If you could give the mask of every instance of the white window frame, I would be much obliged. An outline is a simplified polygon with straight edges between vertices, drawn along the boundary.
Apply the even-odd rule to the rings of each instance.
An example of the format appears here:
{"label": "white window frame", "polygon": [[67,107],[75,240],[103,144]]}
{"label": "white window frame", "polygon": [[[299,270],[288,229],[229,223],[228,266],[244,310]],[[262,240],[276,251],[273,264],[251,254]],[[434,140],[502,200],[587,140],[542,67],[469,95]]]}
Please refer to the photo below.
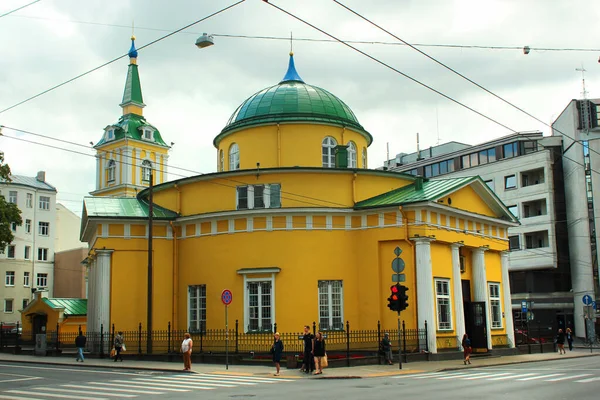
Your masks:
{"label": "white window frame", "polygon": [[141,177],[143,182],[150,182],[150,173],[153,167],[151,161],[146,159],[142,161],[141,166]]}
{"label": "white window frame", "polygon": [[362,167],[363,169],[367,169],[368,168],[367,161],[367,149],[363,147],[362,150]]}
{"label": "white window frame", "polygon": [[328,136],[323,139],[321,149],[322,147],[322,168],[335,168],[335,148],[338,144],[335,138]]}
{"label": "white window frame", "polygon": [[49,222],[39,221],[38,224],[38,235],[41,236],[49,236],[49,229],[50,225]]}
{"label": "white window frame", "polygon": [[31,256],[31,246],[26,245],[25,247],[24,245],[24,259],[26,260],[30,260]]}
{"label": "white window frame", "polygon": [[[344,331],[344,299],[343,280],[320,280],[317,282],[318,288],[318,306],[319,326],[319,330],[338,331]],[[339,290],[339,321],[334,321],[335,316],[334,315],[334,284]],[[325,297],[326,303],[321,302]],[[327,325],[322,323],[327,320]],[[325,309],[326,313],[322,313],[323,309]]]}
{"label": "white window frame", "polygon": [[228,154],[229,156],[229,171],[233,171],[241,169],[240,168],[240,154],[239,145],[236,143],[232,143],[229,148]]}
{"label": "white window frame", "polygon": [[[14,300],[12,299],[4,299],[4,313],[14,313]],[[10,305],[10,309],[6,306],[8,306],[9,303]]]}
{"label": "white window frame", "polygon": [[113,182],[115,181],[116,171],[116,164],[115,160],[111,159],[110,161],[109,159],[106,169],[106,174],[107,182]]}
{"label": "white window frame", "polygon": [[[16,255],[16,246],[11,244],[7,246],[7,258],[11,259],[15,259]],[[12,257],[11,254],[11,248],[12,250]]]}
{"label": "white window frame", "polygon": [[348,168],[357,168],[357,149],[356,144],[352,141],[351,140],[348,144],[347,152],[348,164]]}
{"label": "white window frame", "polygon": [[[197,285],[188,285],[188,321],[187,325],[190,332],[198,333],[199,332],[206,332],[206,317],[207,313],[206,302],[206,284],[201,284]],[[197,301],[197,305],[196,309],[198,317],[196,321],[192,320],[192,303],[193,297],[195,297]],[[198,294],[195,296],[192,296],[192,290],[198,290]],[[203,294],[202,291],[198,289],[203,289]]]}
{"label": "white window frame", "polygon": [[13,204],[17,204],[18,198],[18,192],[16,191],[9,191],[9,193],[8,202]]}
{"label": "white window frame", "polygon": [[148,141],[154,141],[154,130],[152,130],[152,129],[147,127],[142,129],[142,139]]}
{"label": "white window frame", "polygon": [[[453,331],[453,316],[452,309],[453,305],[451,296],[450,279],[444,278],[436,278],[434,280],[436,303],[437,327],[437,331]],[[444,322],[444,325],[442,325],[442,320],[441,316],[442,310],[441,306],[447,306],[448,313],[447,311],[448,322]],[[441,285],[443,289],[445,285],[446,292],[442,292],[438,291],[438,284],[442,284]]]}
{"label": "white window frame", "polygon": [[[488,292],[490,320],[490,329],[503,329],[502,306],[501,291],[501,287],[500,283],[496,282],[488,282]],[[498,310],[498,320],[495,320],[493,310],[496,306]],[[491,289],[494,288],[494,290]]]}
{"label": "white window frame", "polygon": [[26,287],[30,287],[30,274],[27,270],[23,275],[23,286]]}
{"label": "white window frame", "polygon": [[29,208],[33,208],[33,194],[31,193],[27,193],[26,196],[26,207]]}
{"label": "white window frame", "polygon": [[50,205],[51,199],[49,196],[39,196],[39,209],[42,210],[48,210],[50,209]]}
{"label": "white window frame", "polygon": [[48,273],[37,273],[36,276],[36,287],[43,288],[49,287],[48,286]]}
{"label": "white window frame", "polygon": [[12,287],[14,287],[15,283],[15,271],[6,271],[5,276],[5,286]]}
{"label": "white window frame", "polygon": [[16,232],[17,230],[17,223],[15,222],[11,222],[10,227],[10,228],[12,232]]}
{"label": "white window frame", "polygon": [[[245,280],[244,287],[245,302],[244,309],[245,325],[244,329],[246,333],[251,332],[271,332],[275,321],[274,306],[275,297],[274,294],[274,278],[249,278]],[[268,327],[258,326],[263,329],[250,330],[250,293],[249,286],[251,285],[258,284],[258,316],[257,314],[258,323],[261,324],[263,319],[262,312],[263,309],[262,300],[263,295],[262,290],[262,283],[266,283],[270,284],[270,303],[269,307],[271,316],[270,317],[270,326]]]}
{"label": "white window frame", "polygon": [[31,219],[26,219],[25,224],[25,230],[27,234],[31,234]]}
{"label": "white window frame", "polygon": [[42,247],[38,248],[38,255],[37,260],[40,261],[48,261],[48,248],[40,248]]}
{"label": "white window frame", "polygon": [[[256,209],[281,208],[281,184],[273,183],[274,184],[254,185],[250,185],[238,186],[236,190],[236,209],[240,210],[241,209],[255,209],[255,186],[263,186],[263,200],[264,206]],[[240,208],[239,195],[239,188],[246,188],[247,192],[247,207],[243,208]],[[271,198],[271,188],[277,186],[279,189],[279,200],[278,205],[272,205]]]}
{"label": "white window frame", "polygon": [[106,130],[106,139],[107,141],[111,141],[115,139],[114,128],[110,128]]}

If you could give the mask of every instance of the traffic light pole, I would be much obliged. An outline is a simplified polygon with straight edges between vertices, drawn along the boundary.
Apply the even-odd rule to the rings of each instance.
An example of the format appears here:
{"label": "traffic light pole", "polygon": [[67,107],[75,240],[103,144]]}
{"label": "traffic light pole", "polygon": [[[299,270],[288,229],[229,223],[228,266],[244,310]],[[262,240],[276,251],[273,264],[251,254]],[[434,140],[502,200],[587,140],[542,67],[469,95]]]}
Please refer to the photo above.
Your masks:
{"label": "traffic light pole", "polygon": [[399,365],[399,369],[402,369],[402,354],[401,337],[402,339],[401,332],[401,326],[400,311],[398,311],[398,355]]}

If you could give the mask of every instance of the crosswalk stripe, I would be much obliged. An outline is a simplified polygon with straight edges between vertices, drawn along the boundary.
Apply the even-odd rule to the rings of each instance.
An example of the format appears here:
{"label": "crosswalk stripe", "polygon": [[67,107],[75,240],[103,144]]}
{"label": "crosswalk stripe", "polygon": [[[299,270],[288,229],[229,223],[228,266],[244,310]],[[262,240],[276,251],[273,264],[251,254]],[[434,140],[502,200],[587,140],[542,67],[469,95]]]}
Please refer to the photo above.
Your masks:
{"label": "crosswalk stripe", "polygon": [[551,374],[547,375],[535,376],[524,378],[519,378],[515,380],[522,381],[527,381],[541,379],[557,376],[561,376],[565,374],[559,373],[555,374]]}
{"label": "crosswalk stripe", "polygon": [[160,377],[159,380],[173,382],[197,383],[207,384],[212,382],[217,383],[221,383],[227,385],[232,385],[228,387],[233,387],[236,385],[259,385],[255,382],[243,382],[224,380],[218,380],[210,378],[185,378],[173,377],[169,378],[165,377]]}
{"label": "crosswalk stripe", "polygon": [[[243,379],[242,380],[229,378],[223,379],[208,376],[190,377],[178,376],[174,376],[169,379],[174,379],[184,381],[194,381],[201,380],[225,382],[229,382],[242,384],[247,385],[256,385],[262,382],[257,382],[249,380]],[[290,379],[286,381],[291,381]]]}
{"label": "crosswalk stripe", "polygon": [[99,397],[91,397],[73,396],[62,394],[40,393],[32,392],[32,389],[29,389],[29,391],[13,390],[9,390],[4,393],[12,393],[26,395],[34,395],[38,396],[58,398],[67,399],[90,400],[108,400],[110,399]]}
{"label": "crosswalk stripe", "polygon": [[464,375],[464,373],[438,373],[438,375],[434,376],[426,376],[418,375],[420,376],[415,376],[414,379],[418,379],[437,378],[447,376],[457,376]]}
{"label": "crosswalk stripe", "polygon": [[471,377],[486,374],[484,373],[470,373],[472,374],[466,373],[459,373],[461,374],[457,374],[443,377],[436,377],[436,379],[441,380],[453,379],[455,378],[459,379],[463,379],[466,377]]}
{"label": "crosswalk stripe", "polygon": [[295,381],[292,379],[276,378],[254,377],[243,377],[230,375],[210,374],[197,374],[192,376],[198,376],[227,379],[238,380],[257,381],[272,382],[291,381]]}
{"label": "crosswalk stripe", "polygon": [[590,374],[578,374],[580,375],[567,376],[550,379],[548,379],[545,381],[552,382],[559,381],[563,380],[579,378],[580,378],[592,375]]}
{"label": "crosswalk stripe", "polygon": [[[165,393],[153,391],[149,391],[120,388],[107,388],[105,383],[99,384],[101,383],[87,383],[83,385],[78,385],[70,384],[60,385],[63,387],[90,389],[104,391],[116,391],[128,393],[146,394],[161,395]],[[101,385],[105,387],[93,386],[96,385]]]}
{"label": "crosswalk stripe", "polygon": [[476,376],[464,378],[461,379],[466,380],[473,380],[486,378],[493,377],[508,375],[510,373],[502,373],[498,374],[494,373],[494,374],[487,373],[479,376]]}
{"label": "crosswalk stripe", "polygon": [[[75,393],[79,393],[87,395],[96,395],[99,393],[93,392],[80,390],[68,389],[59,388],[45,387],[36,387],[35,390],[40,390],[56,392]],[[125,394],[105,393],[101,393],[102,396],[117,397],[121,397],[130,398],[137,397],[137,395]]]}
{"label": "crosswalk stripe", "polygon": [[6,396],[0,395],[0,399],[17,400],[45,400],[41,398],[26,397],[14,396]]}
{"label": "crosswalk stripe", "polygon": [[[165,382],[167,383],[162,383],[158,382],[154,379],[146,378],[134,378],[134,383],[138,383],[140,384],[153,386],[164,387],[170,387],[177,388],[181,387],[181,385]],[[192,384],[188,384],[187,386],[192,386],[197,389],[203,389],[207,390],[214,389],[213,387],[210,387]]]}
{"label": "crosswalk stripe", "polygon": [[495,377],[497,378],[492,378],[486,379],[490,381],[503,380],[509,379],[517,377],[522,377],[534,375],[533,373],[529,373],[525,374],[518,373],[516,374],[512,374],[507,376]]}
{"label": "crosswalk stripe", "polygon": [[158,386],[157,389],[162,390],[181,392],[186,392],[191,390],[188,389],[180,389],[177,385],[173,385],[165,384],[165,385],[145,383],[143,382],[139,382],[140,385],[136,385],[132,382],[128,380],[112,380],[111,383],[115,382],[114,386],[136,387],[144,389],[152,389],[148,386]]}
{"label": "crosswalk stripe", "polygon": [[575,382],[582,383],[587,383],[600,380],[600,377],[594,377],[586,379],[578,380]]}
{"label": "crosswalk stripe", "polygon": [[159,382],[175,383],[182,382],[186,385],[194,387],[197,386],[207,386],[224,387],[229,388],[236,387],[236,385],[224,383],[213,383],[217,381],[184,381],[163,377],[157,379],[143,378],[136,378],[135,381],[147,381],[156,382],[161,381]]}

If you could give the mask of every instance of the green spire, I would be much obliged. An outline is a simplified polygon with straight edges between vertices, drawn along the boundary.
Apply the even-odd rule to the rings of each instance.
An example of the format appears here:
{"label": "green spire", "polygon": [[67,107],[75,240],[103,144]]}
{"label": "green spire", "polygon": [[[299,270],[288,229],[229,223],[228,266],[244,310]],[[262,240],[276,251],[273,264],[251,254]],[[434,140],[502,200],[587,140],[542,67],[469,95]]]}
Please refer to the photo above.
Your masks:
{"label": "green spire", "polygon": [[[132,44],[129,52],[130,60],[122,103],[119,105],[125,110],[126,106],[136,106],[142,108],[144,107],[141,86],[138,69],[137,60],[137,53],[134,42],[135,38],[132,35]],[[127,111],[132,111],[131,107]]]}

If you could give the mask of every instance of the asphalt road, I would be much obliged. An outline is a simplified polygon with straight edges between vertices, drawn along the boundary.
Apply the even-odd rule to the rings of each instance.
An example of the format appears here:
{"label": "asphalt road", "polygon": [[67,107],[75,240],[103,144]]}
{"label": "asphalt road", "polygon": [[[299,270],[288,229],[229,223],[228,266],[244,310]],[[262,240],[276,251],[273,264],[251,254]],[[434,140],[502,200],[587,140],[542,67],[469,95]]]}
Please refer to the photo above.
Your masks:
{"label": "asphalt road", "polygon": [[276,378],[265,375],[247,376],[228,374],[195,374],[79,367],[8,363],[0,364],[0,399],[77,399],[81,400],[116,399],[156,399],[160,398],[179,399],[287,399],[374,399],[391,398],[460,400],[467,399],[585,400],[598,399],[600,391],[600,356],[576,359],[520,364],[500,367],[474,368],[447,372],[414,374],[364,379],[299,379],[291,377],[298,371],[285,371],[284,376]]}

